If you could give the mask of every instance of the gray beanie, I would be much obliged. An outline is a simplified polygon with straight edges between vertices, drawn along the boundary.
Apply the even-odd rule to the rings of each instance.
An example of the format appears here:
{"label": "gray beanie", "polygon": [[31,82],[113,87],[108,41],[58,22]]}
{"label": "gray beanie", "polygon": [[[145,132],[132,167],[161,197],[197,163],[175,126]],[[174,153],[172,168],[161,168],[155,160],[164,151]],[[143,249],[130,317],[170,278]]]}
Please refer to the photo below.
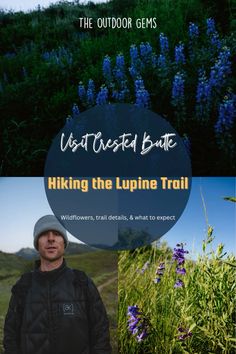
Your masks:
{"label": "gray beanie", "polygon": [[65,243],[65,249],[67,246],[69,241],[68,240],[66,229],[60,224],[57,218],[53,215],[46,215],[42,217],[36,222],[36,223],[34,227],[33,238],[34,236],[34,246],[37,251],[37,246],[38,240],[40,235],[44,232],[51,230],[57,231],[61,234],[64,239]]}

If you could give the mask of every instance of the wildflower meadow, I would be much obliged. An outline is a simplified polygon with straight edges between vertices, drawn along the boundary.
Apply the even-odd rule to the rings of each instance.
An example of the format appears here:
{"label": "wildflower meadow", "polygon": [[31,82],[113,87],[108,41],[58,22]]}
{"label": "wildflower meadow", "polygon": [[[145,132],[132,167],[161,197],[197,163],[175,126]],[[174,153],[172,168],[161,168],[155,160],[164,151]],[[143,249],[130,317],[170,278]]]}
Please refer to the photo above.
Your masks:
{"label": "wildflower meadow", "polygon": [[[96,105],[119,103],[129,103],[149,109],[159,114],[169,121],[183,139],[191,157],[194,175],[234,175],[236,170],[235,160],[235,64],[233,60],[236,47],[233,15],[233,6],[230,1],[215,2],[211,0],[204,2],[198,0],[169,2],[165,0],[112,0],[101,4],[73,2],[61,2],[46,9],[40,8],[28,14],[0,12],[0,104],[0,113],[2,118],[3,146],[0,169],[2,175],[42,175],[45,158],[52,140],[65,123],[78,116],[82,112]],[[82,17],[103,18],[109,17],[131,17],[134,23],[139,18],[147,19],[155,16],[157,27],[121,29],[101,28],[85,29],[80,27],[78,19]]]}
{"label": "wildflower meadow", "polygon": [[119,313],[118,317],[119,333],[119,353],[179,354],[183,353],[212,354],[222,353],[227,354],[235,354],[236,346],[235,331],[236,327],[235,298],[235,276],[236,260],[235,256],[225,254],[223,244],[219,244],[215,250],[212,246],[213,237],[213,228],[208,226],[207,234],[202,243],[202,252],[195,260],[189,257],[188,245],[180,243],[172,250],[166,243],[158,243],[131,251],[120,252],[119,259]]}
{"label": "wildflower meadow", "polygon": [[171,51],[168,38],[164,33],[160,33],[154,46],[148,42],[130,45],[129,55],[124,55],[121,50],[113,59],[108,54],[104,57],[101,67],[103,78],[103,84],[96,90],[96,83],[91,79],[86,83],[80,82],[78,86],[78,101],[73,105],[72,114],[68,119],[76,118],[79,112],[96,105],[102,105],[112,103],[132,103],[139,107],[154,110],[169,120],[182,136],[188,151],[192,158],[194,172],[198,174],[204,173],[211,174],[204,165],[204,170],[198,164],[202,156],[195,156],[200,140],[205,149],[204,154],[212,149],[219,159],[222,168],[223,155],[230,165],[231,169],[235,167],[235,146],[234,139],[235,133],[236,97],[233,91],[232,72],[233,74],[232,57],[233,49],[229,41],[219,36],[214,18],[207,18],[205,25],[200,26],[195,23],[189,22],[187,38],[186,43],[178,42]]}

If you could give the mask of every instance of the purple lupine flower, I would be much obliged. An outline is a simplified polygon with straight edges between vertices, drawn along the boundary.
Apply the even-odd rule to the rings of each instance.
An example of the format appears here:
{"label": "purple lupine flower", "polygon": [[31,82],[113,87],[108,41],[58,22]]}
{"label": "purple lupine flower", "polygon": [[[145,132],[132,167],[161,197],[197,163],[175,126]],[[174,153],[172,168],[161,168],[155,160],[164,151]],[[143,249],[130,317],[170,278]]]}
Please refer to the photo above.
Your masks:
{"label": "purple lupine flower", "polygon": [[137,338],[136,336],[138,342],[140,342],[145,339],[148,335],[149,334],[145,331],[147,330],[143,330],[138,336],[137,334]]}
{"label": "purple lupine flower", "polygon": [[140,59],[139,58],[138,50],[136,46],[137,45],[131,45],[130,49],[131,65],[129,69],[129,71],[133,79],[135,79],[139,74]]}
{"label": "purple lupine flower", "polygon": [[199,73],[198,83],[196,97],[196,112],[197,116],[201,119],[205,118],[209,118],[208,117],[210,113],[210,107],[212,92],[212,88],[209,82],[207,79],[204,71],[200,70]]}
{"label": "purple lupine flower", "polygon": [[140,312],[139,311],[138,305],[133,305],[135,306],[128,306],[128,315],[130,316],[134,316],[134,317],[142,313]]}
{"label": "purple lupine flower", "polygon": [[154,279],[154,283],[160,283],[161,279],[162,275],[163,276],[165,268],[165,263],[163,262],[161,262],[157,268],[156,271],[156,275],[160,276]]}
{"label": "purple lupine flower", "polygon": [[184,250],[182,242],[181,244],[176,244],[177,248],[174,248],[173,257],[172,255],[172,260],[177,261],[177,264],[180,265],[184,264],[185,260],[185,256],[183,255],[190,253],[186,250]]}
{"label": "purple lupine flower", "polygon": [[184,105],[184,74],[179,72],[175,75],[172,87],[172,102],[175,107],[182,106]]}
{"label": "purple lupine flower", "polygon": [[140,55],[144,62],[147,63],[151,61],[152,55],[152,47],[149,42],[145,43],[141,43],[140,46]]}
{"label": "purple lupine flower", "polygon": [[219,36],[218,32],[216,32],[212,34],[211,39],[210,41],[212,46],[218,49],[221,49],[222,45],[222,43],[219,37]]}
{"label": "purple lupine flower", "polygon": [[189,35],[189,56],[191,60],[194,60],[195,56],[195,53],[194,46],[196,46],[197,40],[199,36],[199,30],[198,25],[195,24],[191,22],[190,21],[188,29]]}
{"label": "purple lupine flower", "polygon": [[68,129],[72,129],[74,120],[73,119],[71,115],[69,115],[68,117],[67,115],[66,122],[66,126]]}
{"label": "purple lupine flower", "polygon": [[158,58],[156,54],[152,54],[151,61],[153,69],[154,68],[156,68],[158,63]]}
{"label": "purple lupine flower", "polygon": [[136,79],[135,82],[135,91],[138,92],[136,91],[140,90],[144,89],[144,83],[141,77],[140,77]]}
{"label": "purple lupine flower", "polygon": [[226,81],[227,75],[228,77],[231,72],[231,66],[230,55],[231,57],[230,49],[224,46],[219,54],[218,58],[214,65],[211,69],[209,82],[211,86],[219,89],[222,88]]}
{"label": "purple lupine flower", "polygon": [[169,45],[167,36],[166,36],[162,33],[160,33],[159,38],[160,45],[160,49],[161,53],[165,55],[169,50]]}
{"label": "purple lupine flower", "polygon": [[174,284],[174,288],[179,288],[184,286],[184,284],[182,280],[181,279],[177,279],[176,283]]}
{"label": "purple lupine flower", "polygon": [[125,62],[124,55],[120,53],[120,54],[117,55],[116,60],[116,66],[122,69],[123,70],[124,70],[125,64]]}
{"label": "purple lupine flower", "polygon": [[227,46],[223,47],[221,52],[219,54],[218,61],[220,61],[221,65],[224,65],[226,69],[226,74],[232,73],[231,72],[231,67],[230,69],[231,65],[230,57],[231,55],[230,50]]}
{"label": "purple lupine flower", "polygon": [[208,19],[207,20],[207,36],[209,37],[210,43],[212,47],[217,49],[221,49],[222,45],[222,43],[219,37],[219,33],[217,31],[215,26],[215,22],[214,19],[210,18]]}
{"label": "purple lupine flower", "polygon": [[166,56],[164,54],[160,54],[158,58],[158,66],[163,69],[164,68],[166,68],[167,63]]}
{"label": "purple lupine flower", "polygon": [[199,35],[199,30],[198,25],[195,24],[191,22],[189,24],[189,36],[191,40],[192,40],[196,39]]}
{"label": "purple lupine flower", "polygon": [[124,87],[119,91],[118,89],[113,89],[112,93],[112,97],[117,101],[122,102],[124,102],[126,97],[129,92],[129,89],[128,89],[126,84],[122,84],[120,85]]}
{"label": "purple lupine flower", "polygon": [[78,105],[75,103],[74,104],[72,108],[72,115],[73,119],[79,118],[78,117],[80,112],[79,109]]}
{"label": "purple lupine flower", "polygon": [[183,341],[192,336],[192,332],[187,328],[179,327],[178,330],[179,334],[178,335],[178,339],[181,341]]}
{"label": "purple lupine flower", "polygon": [[157,278],[156,278],[153,280],[155,284],[156,283],[160,283],[161,282],[161,278],[159,277]]}
{"label": "purple lupine flower", "polygon": [[136,318],[135,316],[131,316],[129,320],[128,319],[128,324],[129,330],[133,333],[131,334],[135,334],[139,331],[138,330],[137,326],[140,321],[140,318]]}
{"label": "purple lupine flower", "polygon": [[97,95],[96,102],[97,105],[103,105],[107,104],[108,96],[108,90],[106,86],[102,86],[100,89],[100,90]]}
{"label": "purple lupine flower", "polygon": [[116,58],[116,65],[114,69],[114,75],[115,77],[118,81],[126,79],[125,78],[125,62],[123,54],[118,54]]}
{"label": "purple lupine flower", "polygon": [[120,96],[119,95],[119,91],[115,89],[113,89],[112,94],[112,98],[113,98],[118,101]]}
{"label": "purple lupine flower", "polygon": [[65,67],[66,64],[71,65],[73,61],[73,58],[71,52],[69,52],[66,48],[62,47],[59,47],[57,50],[53,49],[52,51],[48,52],[44,52],[42,55],[43,59],[47,61],[50,61],[62,67]]}
{"label": "purple lupine flower", "polygon": [[87,103],[90,107],[91,106],[93,105],[95,101],[95,97],[94,93],[91,89],[87,89],[86,97],[87,99]]}
{"label": "purple lupine flower", "polygon": [[148,108],[150,105],[150,97],[149,92],[145,89],[141,89],[137,91],[136,92],[136,100],[135,105],[140,108]]}
{"label": "purple lupine flower", "polygon": [[119,101],[123,101],[121,102],[125,101],[126,96],[129,94],[129,89],[126,87],[124,88],[120,91]]}
{"label": "purple lupine flower", "polygon": [[91,79],[89,79],[88,84],[88,86],[86,94],[86,100],[88,105],[90,106],[94,105],[95,101],[95,85],[93,80]]}
{"label": "purple lupine flower", "polygon": [[207,25],[207,35],[210,36],[214,33],[216,32],[215,21],[214,19],[210,18],[209,17],[206,21]]}
{"label": "purple lupine flower", "polygon": [[184,44],[180,43],[179,44],[175,46],[175,62],[178,64],[185,64],[186,60],[185,59],[184,48]]}
{"label": "purple lupine flower", "polygon": [[[176,271],[176,273],[180,275],[184,275],[186,274],[186,270],[183,266],[183,265],[185,262],[185,254],[189,253],[186,249],[185,251],[182,242],[181,244],[177,244],[176,247],[173,252],[172,260],[177,262]],[[181,279],[177,279],[174,285],[174,289],[175,288],[183,287],[184,285],[183,281]]]}
{"label": "purple lupine flower", "polygon": [[128,311],[127,315],[129,316],[128,321],[128,328],[132,335],[135,335],[136,340],[139,342],[143,340],[148,336],[149,322],[147,319],[139,309],[140,308],[136,305],[134,306],[128,306]]}
{"label": "purple lupine flower", "polygon": [[145,89],[143,80],[141,79],[143,78],[139,78],[135,80],[135,87],[136,101],[135,103],[137,107],[144,108],[148,108],[150,104],[150,96],[147,90]]}
{"label": "purple lupine flower", "polygon": [[131,45],[130,50],[131,63],[136,63],[136,62],[138,59],[138,50],[136,46],[137,45],[132,44],[134,45]]}
{"label": "purple lupine flower", "polygon": [[138,75],[140,73],[138,71],[134,65],[131,65],[131,67],[129,69],[130,74],[134,80]]}
{"label": "purple lupine flower", "polygon": [[78,86],[78,95],[81,101],[84,101],[86,98],[86,91],[84,86],[82,82],[80,82]]}
{"label": "purple lupine flower", "polygon": [[160,54],[157,59],[157,65],[159,69],[159,73],[160,77],[165,78],[167,77],[169,70],[169,64],[167,56],[164,54]]}
{"label": "purple lupine flower", "polygon": [[103,68],[102,66],[103,74],[104,78],[109,82],[111,81],[112,77],[111,64],[111,60],[109,56],[107,55],[106,55],[103,61]]}
{"label": "purple lupine flower", "polygon": [[236,96],[234,95],[231,97],[226,96],[224,99],[223,103],[220,104],[219,108],[219,112],[218,119],[215,125],[215,129],[216,135],[220,135],[230,131],[233,126],[234,121],[236,117],[235,102],[236,104]]}
{"label": "purple lupine flower", "polygon": [[89,79],[88,84],[88,90],[90,90],[94,92],[95,92],[95,85],[93,80],[91,79]]}
{"label": "purple lupine flower", "polygon": [[157,269],[160,270],[165,270],[165,263],[163,262],[161,262],[158,267]]}
{"label": "purple lupine flower", "polygon": [[186,269],[185,268],[181,268],[177,267],[176,269],[176,273],[178,274],[185,275],[186,273]]}

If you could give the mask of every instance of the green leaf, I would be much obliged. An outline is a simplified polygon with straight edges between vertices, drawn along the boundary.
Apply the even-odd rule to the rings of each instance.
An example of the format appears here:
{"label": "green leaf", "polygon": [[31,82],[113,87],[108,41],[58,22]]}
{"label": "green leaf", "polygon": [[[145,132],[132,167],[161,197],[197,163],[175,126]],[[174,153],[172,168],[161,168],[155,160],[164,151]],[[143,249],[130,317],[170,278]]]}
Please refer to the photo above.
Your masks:
{"label": "green leaf", "polygon": [[194,323],[190,326],[189,330],[190,332],[196,327],[196,323]]}

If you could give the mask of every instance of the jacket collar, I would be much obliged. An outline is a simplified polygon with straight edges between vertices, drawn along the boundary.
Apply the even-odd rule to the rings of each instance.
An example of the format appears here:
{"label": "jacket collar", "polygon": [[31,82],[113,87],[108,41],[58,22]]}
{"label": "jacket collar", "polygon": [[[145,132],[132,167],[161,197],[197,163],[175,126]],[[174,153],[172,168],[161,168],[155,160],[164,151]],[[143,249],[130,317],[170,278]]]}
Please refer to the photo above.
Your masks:
{"label": "jacket collar", "polygon": [[67,268],[65,259],[63,257],[63,261],[61,265],[61,266],[53,270],[49,271],[44,271],[44,272],[40,270],[40,266],[41,262],[40,260],[36,260],[35,263],[35,272],[38,278],[44,279],[50,281],[56,280],[65,270]]}

